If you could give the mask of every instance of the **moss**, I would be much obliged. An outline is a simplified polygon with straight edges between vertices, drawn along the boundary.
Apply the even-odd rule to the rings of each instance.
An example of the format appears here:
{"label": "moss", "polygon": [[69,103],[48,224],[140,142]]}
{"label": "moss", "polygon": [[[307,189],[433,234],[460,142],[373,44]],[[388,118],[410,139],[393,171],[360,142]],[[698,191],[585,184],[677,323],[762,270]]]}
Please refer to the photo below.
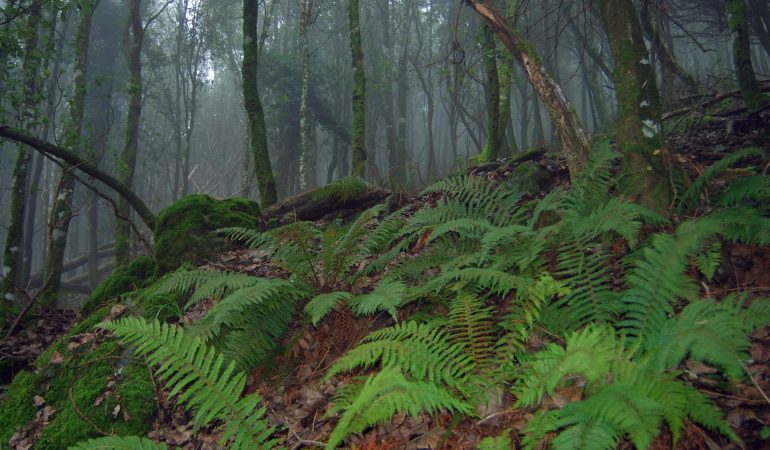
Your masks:
{"label": "moss", "polygon": [[184,262],[197,262],[215,252],[225,249],[225,240],[210,233],[217,229],[227,227],[257,227],[260,210],[258,204],[250,200],[237,198],[222,200],[216,200],[206,195],[193,195],[181,199],[160,212],[154,233],[155,245],[155,258],[157,265],[157,275],[162,275],[177,268]]}
{"label": "moss", "polygon": [[[155,390],[148,367],[129,356],[117,342],[110,340],[94,345],[87,343],[69,350],[68,345],[72,336],[92,331],[95,325],[103,320],[108,313],[108,308],[103,308],[77,324],[45,353],[37,359],[37,373],[21,372],[16,376],[0,409],[0,449],[5,444],[17,428],[28,426],[37,409],[33,406],[33,397],[38,394],[45,399],[45,404],[55,407],[56,412],[36,443],[34,449],[61,449],[85,439],[101,436],[100,430],[121,435],[142,435],[149,431],[152,425],[155,411]],[[56,364],[50,363],[51,355],[55,352],[61,354],[64,360]],[[121,405],[117,417],[112,417],[117,405]],[[94,404],[101,395],[103,399],[98,405]],[[109,389],[108,384],[112,379],[116,382]]]}
{"label": "moss", "polygon": [[153,260],[146,256],[140,256],[135,259],[127,266],[117,269],[92,292],[81,310],[84,315],[89,314],[101,305],[119,295],[140,288],[147,286],[153,279],[156,266]]}
{"label": "moss", "polygon": [[0,405],[0,448],[4,448],[17,428],[22,427],[34,418],[35,413],[35,409],[33,405],[33,397],[38,393],[40,376],[31,372],[23,371],[17,374],[9,388],[6,398]]}
{"label": "moss", "polygon": [[356,199],[372,190],[372,186],[362,179],[354,176],[348,176],[339,179],[323,187],[316,189],[313,193],[313,199],[317,201],[322,200],[329,200],[333,199],[338,202],[344,202]]}
{"label": "moss", "polygon": [[519,165],[512,171],[512,185],[518,190],[522,192],[527,192],[531,194],[535,194],[548,191],[553,179],[552,174],[540,165],[531,161]]}
{"label": "moss", "polygon": [[[155,405],[155,391],[147,368],[121,355],[121,348],[115,341],[106,341],[92,349],[87,344],[82,347],[79,355],[70,354],[71,360],[62,365],[57,376],[51,378],[48,392],[44,395],[48,404],[54,405],[58,412],[44,429],[35,446],[37,450],[62,449],[85,439],[101,436],[100,431],[123,435],[142,435],[151,429]],[[112,379],[118,382],[108,389],[108,383]],[[97,399],[104,395],[103,401],[95,406]],[[82,416],[87,417],[91,422],[84,420]],[[118,405],[118,413],[113,417]]]}

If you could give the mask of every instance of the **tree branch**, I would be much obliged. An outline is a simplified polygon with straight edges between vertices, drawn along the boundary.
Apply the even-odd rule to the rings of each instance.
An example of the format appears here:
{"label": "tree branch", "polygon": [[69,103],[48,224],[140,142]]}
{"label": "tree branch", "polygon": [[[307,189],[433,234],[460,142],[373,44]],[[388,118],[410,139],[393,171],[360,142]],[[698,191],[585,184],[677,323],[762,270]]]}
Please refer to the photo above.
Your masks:
{"label": "tree branch", "polygon": [[35,137],[22,130],[0,124],[0,136],[25,144],[44,154],[58,158],[90,176],[104,183],[125,199],[135,210],[144,223],[153,231],[156,217],[139,197],[128,187],[117,179],[102,171],[91,163],[83,159],[71,151],[59,146]]}

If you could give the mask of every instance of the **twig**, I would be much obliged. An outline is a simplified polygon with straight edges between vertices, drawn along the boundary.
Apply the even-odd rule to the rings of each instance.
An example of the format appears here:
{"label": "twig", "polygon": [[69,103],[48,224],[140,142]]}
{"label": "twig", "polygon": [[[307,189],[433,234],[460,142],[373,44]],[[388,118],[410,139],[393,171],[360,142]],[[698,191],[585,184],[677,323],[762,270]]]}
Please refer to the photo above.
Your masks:
{"label": "twig", "polygon": [[114,434],[106,432],[99,428],[95,423],[82,413],[78,406],[74,400],[72,393],[72,387],[70,387],[68,391],[68,398],[76,412],[80,417],[82,419],[91,425],[92,428],[99,433],[105,436],[113,436]]}
{"label": "twig", "polygon": [[770,399],[766,393],[764,391],[759,385],[756,380],[749,371],[748,369],[742,361],[740,361],[740,363],[749,378],[754,386],[759,392],[766,402],[770,405]]}
{"label": "twig", "polygon": [[299,436],[296,432],[292,432],[293,436],[297,439],[297,442],[292,446],[292,450],[296,450],[305,446],[326,447],[327,444],[319,441],[303,439],[299,437]]}

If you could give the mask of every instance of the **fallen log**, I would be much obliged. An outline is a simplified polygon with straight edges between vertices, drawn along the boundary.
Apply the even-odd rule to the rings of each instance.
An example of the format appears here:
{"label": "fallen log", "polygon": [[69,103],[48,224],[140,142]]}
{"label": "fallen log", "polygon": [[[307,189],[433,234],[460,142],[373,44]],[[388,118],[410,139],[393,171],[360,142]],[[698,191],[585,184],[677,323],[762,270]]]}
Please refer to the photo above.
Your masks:
{"label": "fallen log", "polygon": [[[64,262],[62,269],[62,274],[66,273],[87,264],[90,256],[89,254],[85,254]],[[100,247],[97,250],[97,257],[101,258],[114,255],[114,251],[113,244],[111,243]],[[38,272],[31,275],[28,281],[29,284],[33,286],[38,286],[42,285],[43,279],[43,272]]]}
{"label": "fallen log", "polygon": [[339,181],[328,186],[302,192],[275,204],[263,210],[262,218],[265,223],[275,220],[280,224],[290,223],[296,221],[313,221],[318,220],[332,212],[346,210],[366,209],[386,199],[392,192],[371,186],[360,180],[356,181]]}

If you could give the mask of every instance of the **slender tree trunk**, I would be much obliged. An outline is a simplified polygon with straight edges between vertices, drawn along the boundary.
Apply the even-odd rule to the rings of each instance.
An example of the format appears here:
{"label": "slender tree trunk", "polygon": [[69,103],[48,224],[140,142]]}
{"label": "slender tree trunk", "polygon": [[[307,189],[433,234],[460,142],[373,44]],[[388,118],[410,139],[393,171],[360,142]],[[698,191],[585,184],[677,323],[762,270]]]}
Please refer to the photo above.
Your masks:
{"label": "slender tree trunk", "polygon": [[588,160],[590,149],[589,141],[574,110],[567,100],[560,88],[547,73],[535,51],[534,46],[512,29],[506,22],[504,18],[494,5],[480,0],[465,0],[476,11],[514,56],[517,61],[525,71],[531,83],[536,90],[546,106],[552,121],[559,135],[570,172],[570,176],[574,179]]}
{"label": "slender tree trunk", "polygon": [[[23,242],[25,210],[31,153],[24,145],[18,145],[17,157],[13,172],[13,177],[8,227],[3,257],[1,296],[0,301],[11,302],[15,300],[21,260],[21,250]],[[34,2],[30,7],[27,25],[27,34],[24,38],[24,50],[22,63],[24,103],[22,111],[22,127],[27,128],[34,122],[36,100],[39,95],[38,88],[38,78],[41,61],[40,52],[38,48],[38,32],[42,14],[42,2]],[[5,315],[0,315],[1,322]]]}
{"label": "slender tree trunk", "polygon": [[365,177],[367,154],[365,146],[365,137],[366,119],[365,110],[366,80],[360,24],[359,0],[350,0],[349,7],[350,44],[351,48],[353,75],[352,100],[352,152],[352,175],[363,178]]}
{"label": "slender tree trunk", "polygon": [[402,184],[405,182],[403,171],[398,170],[399,162],[397,146],[397,127],[394,106],[394,100],[393,89],[394,81],[392,63],[395,59],[394,45],[391,33],[392,23],[390,0],[378,0],[379,9],[382,15],[383,37],[383,49],[385,61],[391,62],[384,66],[382,97],[382,107],[386,130],[386,135],[388,163],[387,175],[397,184]]}
{"label": "slender tree trunk", "polygon": [[[72,213],[75,179],[73,175],[74,168],[65,164],[60,178],[58,193],[52,206],[49,224],[49,246],[44,271],[44,279],[48,280],[46,287],[41,295],[40,306],[44,308],[53,304],[57,297],[61,281],[62,267]],[[74,91],[69,103],[69,118],[64,138],[65,146],[77,153],[80,148],[82,125],[85,108],[88,54],[93,13],[100,0],[85,0],[80,3],[80,19],[75,38],[74,50],[75,54],[73,72]]]}
{"label": "slender tree trunk", "polygon": [[299,164],[300,190],[303,191],[316,186],[315,177],[316,167],[310,144],[310,123],[308,115],[308,102],[310,83],[310,54],[308,34],[309,28],[313,22],[314,8],[314,4],[313,0],[301,0],[300,35],[300,44],[302,55],[302,74],[300,104],[300,137]]}
{"label": "slender tree trunk", "polygon": [[729,28],[733,36],[733,61],[737,76],[742,99],[750,111],[758,109],[766,104],[768,100],[760,91],[752,63],[750,36],[749,32],[745,0],[726,0],[725,4],[728,17]]}
{"label": "slender tree trunk", "polygon": [[263,108],[259,95],[258,86],[258,38],[257,34],[258,8],[259,4],[258,0],[243,0],[243,47],[244,53],[242,67],[243,94],[248,126],[249,140],[254,160],[254,166],[257,184],[259,190],[261,207],[265,208],[277,202],[277,191],[269,154]]}
{"label": "slender tree trunk", "polygon": [[[142,96],[143,86],[141,60],[141,56],[145,31],[142,22],[141,6],[142,0],[128,0],[129,12],[124,37],[124,41],[129,79],[127,90],[128,94],[128,108],[126,120],[125,146],[119,162],[119,180],[128,187],[132,188],[138,150],[139,132],[142,108]],[[126,264],[130,257],[130,226],[126,220],[117,219],[115,229],[115,266],[120,267]],[[122,198],[118,198],[118,214],[125,218],[130,217],[130,211],[129,204]]]}

